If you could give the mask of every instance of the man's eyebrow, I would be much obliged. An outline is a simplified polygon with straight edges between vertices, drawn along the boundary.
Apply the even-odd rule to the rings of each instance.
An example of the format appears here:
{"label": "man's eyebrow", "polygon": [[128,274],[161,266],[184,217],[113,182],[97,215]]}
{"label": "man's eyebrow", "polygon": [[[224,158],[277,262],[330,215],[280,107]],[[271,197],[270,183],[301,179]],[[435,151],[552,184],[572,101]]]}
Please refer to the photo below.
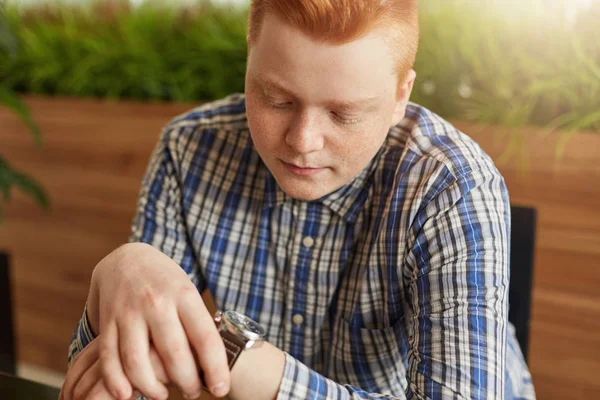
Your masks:
{"label": "man's eyebrow", "polygon": [[267,77],[263,75],[257,75],[255,78],[258,83],[265,88],[274,89],[278,90],[287,94],[294,96],[294,94],[283,86],[282,84],[275,80]]}

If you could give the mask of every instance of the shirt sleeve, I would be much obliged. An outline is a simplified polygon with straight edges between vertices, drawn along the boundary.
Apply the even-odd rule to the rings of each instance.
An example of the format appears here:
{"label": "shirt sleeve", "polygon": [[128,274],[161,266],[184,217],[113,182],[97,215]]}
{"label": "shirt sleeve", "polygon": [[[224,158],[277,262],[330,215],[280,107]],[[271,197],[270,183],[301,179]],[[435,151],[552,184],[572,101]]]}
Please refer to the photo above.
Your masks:
{"label": "shirt sleeve", "polygon": [[396,395],[386,394],[370,393],[350,385],[345,385],[337,383],[316,372],[287,353],[286,358],[284,373],[277,397],[277,400],[326,400],[387,399],[402,400],[406,399],[405,393],[401,393]]}
{"label": "shirt sleeve", "polygon": [[287,354],[284,374],[277,400],[293,399],[503,399],[507,319],[509,212],[508,196],[503,178],[496,170],[472,171],[458,178],[448,174],[433,186],[416,215],[409,233],[409,252],[404,262],[408,313],[406,317],[409,344],[407,376],[408,386],[405,393],[369,393],[358,388],[337,383],[319,374]]}
{"label": "shirt sleeve", "polygon": [[[206,287],[205,281],[201,275],[197,266],[195,254],[189,241],[187,229],[183,211],[183,198],[182,179],[178,151],[182,142],[181,136],[187,134],[185,127],[174,129],[165,129],[151,156],[141,187],[135,216],[133,220],[129,242],[141,242],[146,243],[158,249],[168,256],[184,269],[201,293]],[[75,356],[80,352],[95,338],[87,319],[87,314],[85,310],[83,315],[76,327],[71,340],[68,357],[69,366]]]}
{"label": "shirt sleeve", "polygon": [[184,127],[165,129],[152,155],[145,175],[143,179],[135,216],[133,220],[129,242],[141,242],[146,243],[158,249],[183,268],[201,293],[207,286],[198,268],[196,255],[191,244],[185,216],[187,207],[186,201],[191,201],[189,194],[185,193],[184,184],[186,178],[182,172],[182,164],[184,156],[193,156],[186,153],[185,144],[189,143],[189,137],[194,127]]}
{"label": "shirt sleeve", "polygon": [[469,171],[458,177],[450,179],[430,196],[431,200],[425,202],[412,225],[409,240],[411,244],[404,271],[407,300],[407,331],[409,343],[407,377],[408,384],[407,397],[434,399],[504,399],[506,341],[508,318],[508,290],[509,276],[508,247],[510,231],[510,205],[504,180],[496,168],[492,167]]}
{"label": "shirt sleeve", "polygon": [[90,342],[96,338],[96,336],[92,330],[88,321],[87,314],[87,303],[86,305],[83,314],[73,334],[69,348],[68,355],[68,366],[70,367],[71,364],[76,355],[80,353]]}

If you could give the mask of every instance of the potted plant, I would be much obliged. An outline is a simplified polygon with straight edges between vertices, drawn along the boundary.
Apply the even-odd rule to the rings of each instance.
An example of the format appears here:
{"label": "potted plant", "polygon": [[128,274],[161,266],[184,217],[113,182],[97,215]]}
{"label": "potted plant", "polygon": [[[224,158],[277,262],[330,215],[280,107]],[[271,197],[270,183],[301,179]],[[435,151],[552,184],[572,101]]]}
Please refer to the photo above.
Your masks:
{"label": "potted plant", "polygon": [[[14,346],[14,339],[12,315],[11,286],[9,256],[5,249],[0,248],[0,371],[12,374],[16,372],[15,364],[16,360]],[[4,204],[10,199],[10,194],[13,186],[17,187],[44,209],[48,209],[49,205],[48,197],[40,185],[31,177],[11,167],[9,163],[4,156],[0,153],[0,225],[2,221]],[[36,145],[41,145],[41,137],[39,129],[33,121],[27,107],[11,89],[6,87],[0,80],[0,106],[8,108],[18,116],[28,128],[34,139]],[[0,46],[5,54],[9,55],[16,53],[16,43],[6,21],[2,2],[0,4]]]}
{"label": "potted plant", "polygon": [[[31,177],[11,167],[4,155],[0,154],[0,224],[2,221],[4,204],[10,199],[10,193],[13,186],[17,187],[36,202],[42,208],[47,209],[49,205],[48,197],[40,185]],[[20,118],[22,122],[26,125],[33,138],[36,145],[41,145],[41,137],[39,129],[33,120],[26,104],[20,100],[19,96],[10,88],[3,84],[4,80],[0,80],[0,106],[7,108]],[[1,51],[9,57],[17,53],[17,42],[12,34],[6,21],[3,3],[0,3],[0,43]]]}

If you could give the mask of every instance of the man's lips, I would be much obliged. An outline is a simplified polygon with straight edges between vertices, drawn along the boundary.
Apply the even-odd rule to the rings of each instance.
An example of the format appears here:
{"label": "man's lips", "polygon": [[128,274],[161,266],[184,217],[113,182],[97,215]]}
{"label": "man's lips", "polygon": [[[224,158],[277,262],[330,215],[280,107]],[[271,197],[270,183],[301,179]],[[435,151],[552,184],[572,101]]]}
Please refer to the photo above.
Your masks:
{"label": "man's lips", "polygon": [[301,167],[294,164],[288,163],[282,160],[280,160],[285,167],[289,170],[295,174],[302,176],[311,176],[319,173],[326,169],[324,168]]}

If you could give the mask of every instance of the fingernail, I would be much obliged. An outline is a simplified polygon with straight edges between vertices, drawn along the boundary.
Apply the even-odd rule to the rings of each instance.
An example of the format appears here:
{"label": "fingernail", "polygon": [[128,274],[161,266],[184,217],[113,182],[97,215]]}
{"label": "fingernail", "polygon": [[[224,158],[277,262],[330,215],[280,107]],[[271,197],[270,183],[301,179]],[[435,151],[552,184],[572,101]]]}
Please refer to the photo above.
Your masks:
{"label": "fingernail", "polygon": [[199,392],[194,395],[184,395],[184,398],[189,400],[193,400],[197,399],[201,396],[201,392]]}
{"label": "fingernail", "polygon": [[222,397],[226,395],[227,393],[225,385],[223,382],[217,384],[212,387],[211,391],[213,394],[214,395],[218,397]]}

